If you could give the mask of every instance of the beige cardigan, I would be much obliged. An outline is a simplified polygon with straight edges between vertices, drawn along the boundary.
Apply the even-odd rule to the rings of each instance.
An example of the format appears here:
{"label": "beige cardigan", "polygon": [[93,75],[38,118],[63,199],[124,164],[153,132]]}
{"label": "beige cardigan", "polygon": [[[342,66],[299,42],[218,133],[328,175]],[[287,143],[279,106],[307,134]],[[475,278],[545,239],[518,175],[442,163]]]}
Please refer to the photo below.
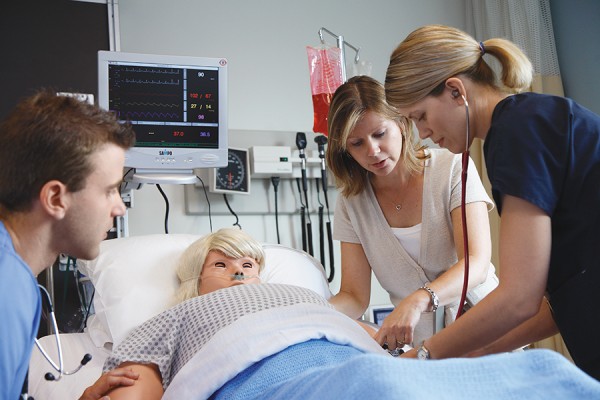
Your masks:
{"label": "beige cardigan", "polygon": [[[461,155],[455,155],[446,150],[436,149],[427,149],[431,156],[427,161],[424,174],[422,214],[422,226],[419,262],[414,261],[394,235],[376,199],[371,185],[367,185],[361,194],[347,198],[338,195],[334,218],[334,239],[344,242],[361,244],[374,273],[383,288],[389,293],[391,303],[396,305],[404,298],[425,284],[435,279],[458,261],[455,249],[450,212],[461,205]],[[489,210],[493,208],[493,203],[485,191],[473,162],[469,160],[466,203],[481,201],[487,202]],[[494,266],[490,264],[487,281],[469,292],[468,299],[471,304],[475,304],[497,286],[498,282],[495,272]],[[433,334],[433,313],[424,313],[415,331],[415,343],[419,343]],[[455,319],[457,308],[455,304],[446,307],[445,318],[446,326]]]}

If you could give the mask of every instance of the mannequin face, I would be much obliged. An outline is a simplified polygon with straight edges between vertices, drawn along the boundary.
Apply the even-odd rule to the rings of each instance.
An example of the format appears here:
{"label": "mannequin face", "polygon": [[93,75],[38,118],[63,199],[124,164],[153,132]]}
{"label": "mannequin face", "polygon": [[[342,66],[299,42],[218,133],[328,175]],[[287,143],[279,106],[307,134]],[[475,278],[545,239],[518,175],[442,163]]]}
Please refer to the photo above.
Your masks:
{"label": "mannequin face", "polygon": [[234,258],[228,257],[217,251],[210,251],[207,256],[203,265],[199,285],[199,294],[206,294],[220,289],[237,285],[248,284],[256,284],[260,283],[259,274],[259,264],[251,257]]}

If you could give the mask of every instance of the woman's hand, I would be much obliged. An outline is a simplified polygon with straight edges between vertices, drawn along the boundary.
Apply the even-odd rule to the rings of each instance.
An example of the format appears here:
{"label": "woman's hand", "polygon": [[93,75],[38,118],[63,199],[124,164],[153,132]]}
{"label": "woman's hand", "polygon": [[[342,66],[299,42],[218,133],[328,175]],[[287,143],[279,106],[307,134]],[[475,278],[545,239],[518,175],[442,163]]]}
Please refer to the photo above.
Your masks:
{"label": "woman's hand", "polygon": [[79,399],[80,400],[109,400],[110,398],[104,395],[111,390],[117,387],[134,385],[139,376],[140,375],[129,368],[117,368],[104,374],[91,386],[87,388]]}
{"label": "woman's hand", "polygon": [[412,349],[406,352],[401,355],[400,356],[400,357],[405,358],[417,358],[417,349],[415,348]]}
{"label": "woman's hand", "polygon": [[418,289],[399,303],[392,312],[391,314],[386,317],[381,327],[375,336],[375,340],[382,346],[386,343],[390,349],[402,347],[406,344],[411,344],[413,340],[414,329],[419,321],[422,313],[426,311],[430,308],[430,296],[426,291]]}

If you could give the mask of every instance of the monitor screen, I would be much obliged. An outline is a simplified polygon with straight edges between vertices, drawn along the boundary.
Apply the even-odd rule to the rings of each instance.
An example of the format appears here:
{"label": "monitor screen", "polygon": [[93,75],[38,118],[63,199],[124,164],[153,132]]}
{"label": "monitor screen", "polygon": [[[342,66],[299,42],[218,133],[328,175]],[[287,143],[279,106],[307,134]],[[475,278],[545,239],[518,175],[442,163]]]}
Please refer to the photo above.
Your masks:
{"label": "monitor screen", "polygon": [[227,59],[220,58],[158,55],[105,51],[98,51],[98,96],[99,106],[116,114],[120,121],[131,123],[136,135],[136,145],[126,153],[125,166],[139,171],[159,172],[163,170],[190,170],[195,168],[224,167],[228,162],[227,139]]}

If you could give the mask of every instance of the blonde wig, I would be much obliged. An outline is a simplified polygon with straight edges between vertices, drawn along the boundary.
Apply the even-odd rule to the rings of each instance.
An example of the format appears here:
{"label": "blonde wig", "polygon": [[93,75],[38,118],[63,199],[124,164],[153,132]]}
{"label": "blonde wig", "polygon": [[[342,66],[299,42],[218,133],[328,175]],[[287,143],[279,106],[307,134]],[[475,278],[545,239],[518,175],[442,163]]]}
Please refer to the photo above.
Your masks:
{"label": "blonde wig", "polygon": [[184,252],[179,260],[177,268],[177,274],[180,284],[176,297],[176,303],[184,301],[199,295],[198,289],[200,281],[200,277],[205,260],[210,251],[217,251],[228,257],[235,258],[249,257],[254,259],[259,265],[259,270],[262,271],[265,263],[265,254],[262,245],[253,238],[241,230],[236,228],[224,228],[202,237],[191,244]]}

